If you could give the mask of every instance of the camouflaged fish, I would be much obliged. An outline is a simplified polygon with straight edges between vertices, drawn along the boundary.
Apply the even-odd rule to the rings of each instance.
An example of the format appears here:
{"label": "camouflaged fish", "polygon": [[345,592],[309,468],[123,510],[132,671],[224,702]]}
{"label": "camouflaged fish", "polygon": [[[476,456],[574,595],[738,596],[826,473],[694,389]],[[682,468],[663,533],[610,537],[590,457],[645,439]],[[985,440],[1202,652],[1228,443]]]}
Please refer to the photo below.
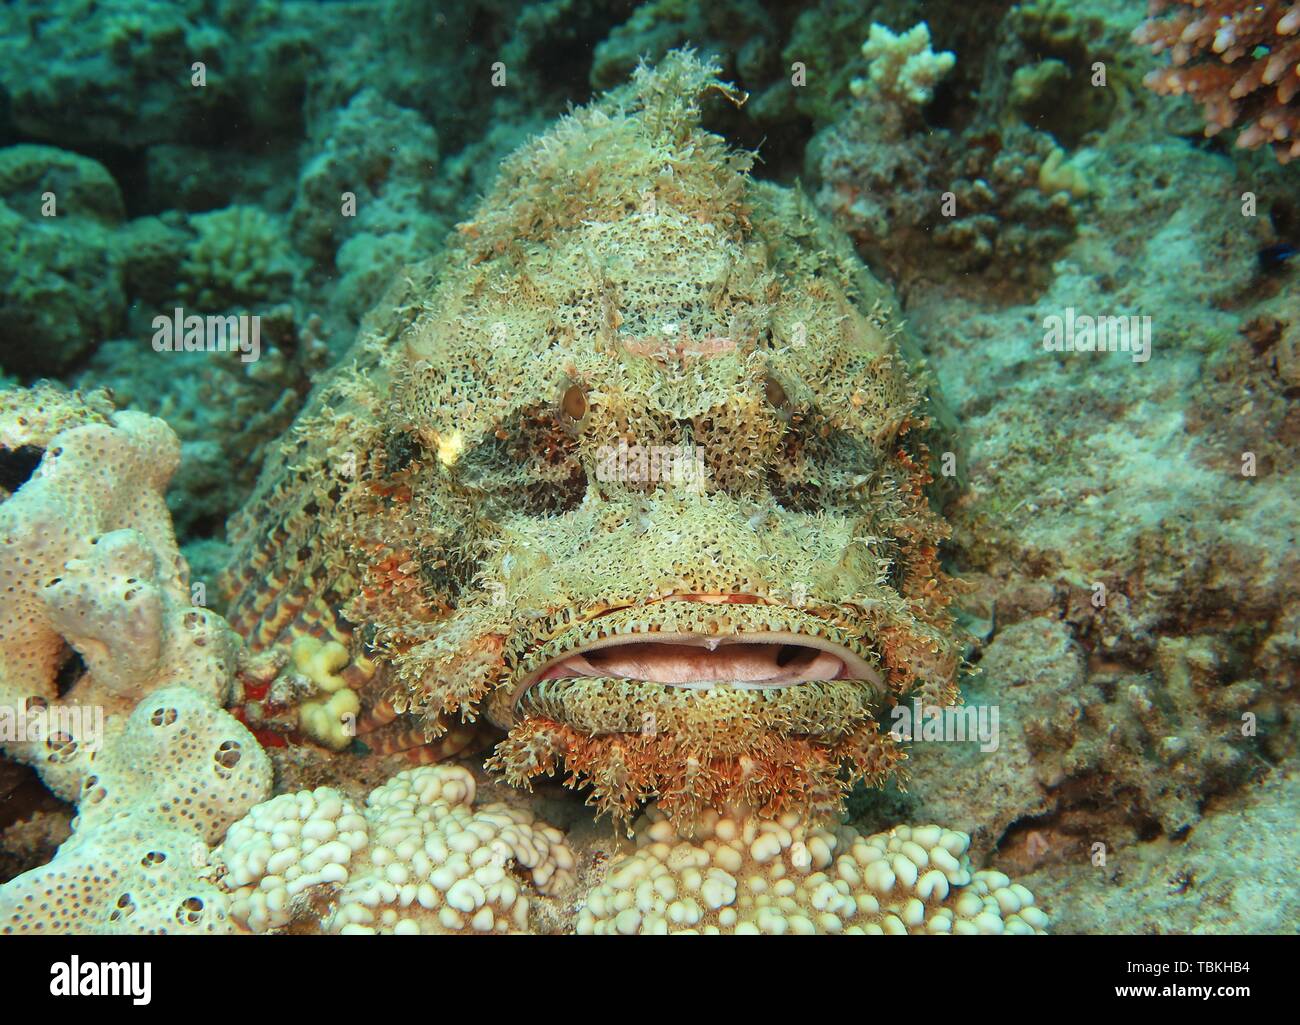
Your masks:
{"label": "camouflaged fish", "polygon": [[773,812],[831,813],[856,779],[880,785],[905,757],[875,716],[904,694],[951,704],[960,657],[947,607],[955,586],[936,561],[947,528],[927,504],[924,397],[900,353],[902,330],[892,299],[800,192],[750,178],[751,158],[700,127],[700,102],[710,91],[739,98],[691,53],[676,53],[515,152],[471,221],[461,224],[437,275],[414,269],[367,322],[349,363],[322,384],[231,531],[239,555],[227,579],[232,621],[255,652],[279,652],[319,683],[321,693],[299,710],[308,733],[341,748],[338,724],[356,713],[366,747],[384,752],[422,744],[422,757],[454,754],[485,721],[500,731],[487,765],[516,786],[563,769],[598,808],[624,818],[651,796],[674,817],[735,801]]}

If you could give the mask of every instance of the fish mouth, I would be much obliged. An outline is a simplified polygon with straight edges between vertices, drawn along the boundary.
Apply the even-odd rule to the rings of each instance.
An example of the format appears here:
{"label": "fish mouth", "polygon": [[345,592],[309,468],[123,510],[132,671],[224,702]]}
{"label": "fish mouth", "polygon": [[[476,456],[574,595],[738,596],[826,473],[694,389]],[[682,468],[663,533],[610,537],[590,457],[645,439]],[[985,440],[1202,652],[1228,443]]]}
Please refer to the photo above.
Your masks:
{"label": "fish mouth", "polygon": [[514,710],[539,683],[554,694],[559,680],[590,686],[595,680],[617,681],[646,692],[654,689],[704,691],[719,689],[770,692],[816,684],[853,681],[875,693],[884,687],[877,654],[859,635],[807,610],[773,604],[750,595],[674,595],[638,606],[607,611],[558,633],[521,663],[509,702]]}

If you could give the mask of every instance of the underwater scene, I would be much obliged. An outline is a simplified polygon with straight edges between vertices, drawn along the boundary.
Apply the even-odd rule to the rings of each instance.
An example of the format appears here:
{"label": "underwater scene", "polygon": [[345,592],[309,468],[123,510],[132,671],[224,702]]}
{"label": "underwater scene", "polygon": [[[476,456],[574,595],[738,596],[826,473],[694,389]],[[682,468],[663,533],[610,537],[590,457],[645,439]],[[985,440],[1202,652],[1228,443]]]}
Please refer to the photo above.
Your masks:
{"label": "underwater scene", "polygon": [[1300,927],[1300,468],[1300,3],[1278,0],[10,0],[0,4],[0,934],[801,934],[1294,935]]}

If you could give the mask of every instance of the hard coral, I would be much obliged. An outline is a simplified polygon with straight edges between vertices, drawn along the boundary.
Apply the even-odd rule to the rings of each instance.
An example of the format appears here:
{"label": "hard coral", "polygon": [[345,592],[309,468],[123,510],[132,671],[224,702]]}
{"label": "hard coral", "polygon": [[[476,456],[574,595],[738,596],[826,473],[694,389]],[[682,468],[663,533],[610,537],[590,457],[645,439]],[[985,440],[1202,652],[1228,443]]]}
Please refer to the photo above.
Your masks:
{"label": "hard coral", "polygon": [[1134,31],[1134,41],[1149,45],[1154,53],[1169,51],[1172,66],[1150,72],[1144,82],[1159,94],[1189,95],[1203,106],[1207,120],[1205,134],[1211,137],[1228,128],[1241,126],[1235,145],[1246,149],[1270,145],[1282,164],[1300,156],[1300,55],[1300,5],[1282,0],[1149,0],[1150,18]]}
{"label": "hard coral", "polygon": [[525,931],[529,925],[529,891],[548,895],[570,884],[575,861],[558,830],[536,821],[531,814],[501,805],[474,807],[476,780],[464,767],[440,766],[406,770],[369,794],[364,814],[337,791],[327,787],[283,795],[257,807],[231,828],[217,858],[224,866],[223,885],[232,891],[232,915],[241,926],[256,933],[279,929],[296,921],[319,922],[324,932],[409,934]]}
{"label": "hard coral", "polygon": [[932,100],[935,88],[956,63],[955,55],[949,52],[934,53],[931,49],[929,27],[924,21],[904,33],[895,34],[888,27],[875,23],[871,25],[868,39],[861,47],[862,56],[869,62],[868,80],[854,80],[850,87],[855,96],[871,96],[900,106],[917,108],[925,106]]}
{"label": "hard coral", "polygon": [[576,927],[580,934],[657,934],[689,932],[751,934],[1041,934],[1049,922],[1030,891],[998,872],[972,872],[967,852],[969,836],[936,826],[899,827],[867,837],[846,826],[835,830],[811,826],[792,813],[773,821],[730,806],[699,819],[693,837],[684,840],[659,808],[652,806],[637,827],[637,851],[612,864],[605,879],[581,900]]}
{"label": "hard coral", "polygon": [[274,218],[259,207],[248,205],[236,205],[217,211],[196,215],[190,220],[197,234],[180,269],[184,295],[206,311],[217,310],[263,300],[286,293],[291,270],[282,231]]}

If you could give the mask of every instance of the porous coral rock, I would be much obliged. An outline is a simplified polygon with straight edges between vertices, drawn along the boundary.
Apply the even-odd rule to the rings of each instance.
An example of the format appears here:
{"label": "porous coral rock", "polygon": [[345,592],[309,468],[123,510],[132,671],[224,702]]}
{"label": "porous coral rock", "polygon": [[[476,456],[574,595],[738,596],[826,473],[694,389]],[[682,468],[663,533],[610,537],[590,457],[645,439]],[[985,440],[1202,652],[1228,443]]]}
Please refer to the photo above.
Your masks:
{"label": "porous coral rock", "polygon": [[231,916],[252,933],[280,929],[296,921],[316,921],[325,932],[406,934],[519,932],[529,929],[529,888],[540,894],[554,894],[571,884],[575,861],[558,830],[536,821],[529,813],[497,804],[475,807],[476,780],[465,768],[440,765],[404,771],[369,795],[364,813],[333,788],[282,795],[257,807],[232,827],[216,856],[223,866],[222,885],[232,892]]}
{"label": "porous coral rock", "polygon": [[604,880],[581,901],[577,921],[578,933],[639,934],[673,933],[798,934],[1019,934],[1044,932],[1049,920],[1027,889],[997,871],[972,871],[968,855],[969,836],[933,825],[898,827],[866,837],[849,828],[814,828],[792,813],[772,821],[730,806],[699,818],[690,837],[684,839],[658,808],[652,806],[637,827],[637,851],[611,864]]}
{"label": "porous coral rock", "polygon": [[157,690],[139,703],[124,727],[88,756],[72,834],[49,864],[22,874],[0,888],[0,934],[54,933],[91,934],[164,933],[221,933],[233,931],[226,895],[213,883],[209,849],[233,822],[270,792],[271,763],[250,733],[208,695],[184,685]]}
{"label": "porous coral rock", "polygon": [[[63,704],[102,709],[109,734],[142,697],[158,687],[183,681],[218,704],[227,698],[237,660],[238,640],[219,616],[191,604],[186,567],[175,544],[163,494],[180,454],[176,437],[161,420],[133,411],[114,412],[101,394],[83,400],[49,385],[35,389],[0,392],[0,453],[11,459],[25,453],[31,474],[0,505],[0,580],[7,597],[0,609],[0,704],[12,710]],[[56,735],[25,738],[6,746],[10,754],[39,768],[48,787],[66,798],[76,793],[87,768],[86,739],[62,731]],[[81,668],[61,681],[66,666],[76,669],[75,652]]]}
{"label": "porous coral rock", "polygon": [[[193,543],[219,533],[224,520],[244,499],[255,480],[266,451],[292,421],[311,386],[312,375],[330,360],[330,348],[320,318],[300,316],[289,303],[253,306],[260,321],[260,357],[252,363],[243,362],[240,352],[154,352],[149,346],[150,327],[146,321],[135,338],[111,340],[101,345],[78,380],[110,387],[118,404],[163,418],[181,439],[182,459],[167,496],[177,534]],[[211,587],[217,575],[195,564],[194,579]],[[170,259],[161,248],[147,256]],[[147,231],[163,247],[171,243]],[[243,314],[245,308],[235,307],[229,315]],[[164,307],[163,315],[171,317],[172,307]]]}

